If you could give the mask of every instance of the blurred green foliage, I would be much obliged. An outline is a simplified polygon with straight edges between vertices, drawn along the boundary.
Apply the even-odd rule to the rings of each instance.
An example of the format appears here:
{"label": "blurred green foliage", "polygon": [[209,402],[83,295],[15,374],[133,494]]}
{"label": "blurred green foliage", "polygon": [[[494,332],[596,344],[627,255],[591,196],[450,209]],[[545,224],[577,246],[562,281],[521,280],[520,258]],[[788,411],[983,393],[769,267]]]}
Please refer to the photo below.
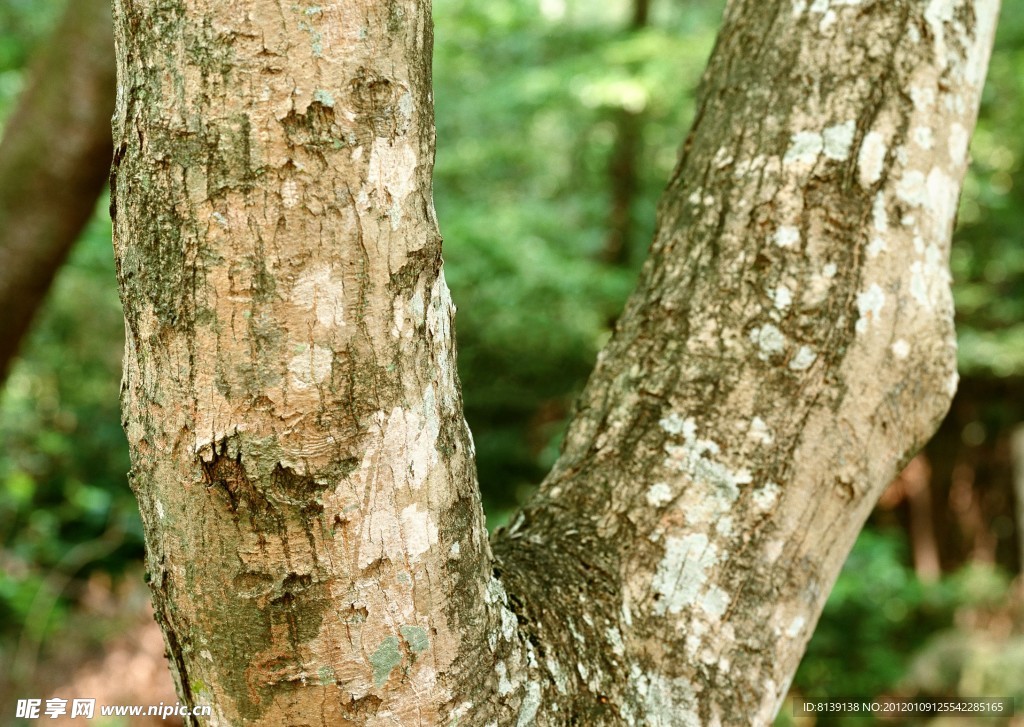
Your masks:
{"label": "blurred green foliage", "polygon": [[[438,145],[434,195],[445,240],[446,270],[458,313],[459,364],[467,415],[476,440],[481,484],[491,525],[500,524],[553,463],[567,414],[627,294],[652,233],[655,205],[692,115],[693,93],[714,38],[720,0],[659,0],[647,28],[628,31],[630,7],[625,1],[593,4],[570,0],[509,0],[500,3],[436,0],[435,91]],[[32,620],[39,593],[91,569],[118,570],[141,553],[140,526],[125,476],[129,462],[117,412],[122,332],[104,204],[59,277],[0,399],[0,644]],[[961,208],[953,261],[963,373],[974,376],[1024,375],[1024,210],[1021,171],[1024,141],[1024,5],[1006,3]],[[803,694],[863,697],[890,691],[919,666],[935,628],[952,628],[954,613],[972,603],[976,574],[924,585],[912,574],[901,534],[864,532],[833,593],[794,684]],[[61,3],[36,0],[0,0],[0,121],[10,113],[33,45],[55,19]],[[614,181],[609,171],[624,111],[643,124],[630,217],[632,246],[619,264],[603,262]],[[101,549],[95,558],[72,557],[78,544],[103,535],[118,547]]]}
{"label": "blurred green foliage", "polygon": [[901,532],[875,532],[865,529],[858,539],[831,594],[803,661],[794,680],[794,687],[805,697],[812,700],[841,700],[862,701],[886,693],[902,678],[913,655],[937,629],[950,627],[955,607],[964,602],[952,578],[933,584],[922,583],[907,565],[906,543]]}
{"label": "blurred green foliage", "polygon": [[[553,463],[564,420],[627,296],[653,230],[655,204],[671,170],[692,112],[693,93],[712,45],[720,7],[718,2],[661,3],[649,28],[628,31],[629,3],[582,4],[561,1],[486,3],[443,0],[435,4],[435,97],[438,146],[435,173],[435,198],[445,242],[446,275],[456,304],[459,360],[468,420],[476,440],[479,474],[490,525],[502,523]],[[609,161],[617,136],[616,115],[623,109],[642,116],[644,141],[638,163],[631,236],[637,243],[622,266],[602,262],[611,199]]]}
{"label": "blurred green foliage", "polygon": [[[114,276],[109,220],[98,214],[75,248],[8,379],[0,405],[0,513],[0,624],[13,626],[24,623],[37,603],[36,592],[52,578],[62,581],[68,575],[85,576],[92,568],[119,570],[124,563],[138,558],[141,552],[141,523],[125,478],[129,461],[119,414],[119,370],[123,344],[123,324]],[[77,545],[98,538],[111,530],[118,532],[123,545],[100,559],[85,564],[75,557]]]}
{"label": "blurred green foliage", "polygon": [[1021,133],[1024,121],[1024,8],[1020,3],[1004,3],[984,94],[980,118],[971,146],[972,164],[962,194],[958,227],[951,256],[960,348],[961,374],[1004,377],[1024,375],[1024,174],[1024,137]]}
{"label": "blurred green foliage", "polygon": [[[1009,578],[994,567],[975,563],[936,582],[922,582],[908,564],[907,542],[902,530],[862,531],[831,593],[791,687],[799,698],[811,701],[835,701],[864,702],[882,697],[925,700],[985,697],[1024,697],[1024,635],[1002,641],[957,625],[957,614],[1000,607],[1010,594]],[[850,727],[876,724],[870,715],[821,715],[815,725],[839,724]],[[776,724],[792,724],[789,713],[785,710]]]}

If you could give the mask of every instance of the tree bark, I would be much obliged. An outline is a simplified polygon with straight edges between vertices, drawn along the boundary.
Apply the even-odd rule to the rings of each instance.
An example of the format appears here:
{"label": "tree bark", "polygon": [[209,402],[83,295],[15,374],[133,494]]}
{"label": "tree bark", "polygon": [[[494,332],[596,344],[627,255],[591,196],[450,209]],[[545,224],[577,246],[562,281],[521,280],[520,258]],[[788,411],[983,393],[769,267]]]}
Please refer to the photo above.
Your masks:
{"label": "tree bark", "polygon": [[104,188],[112,152],[110,120],[114,105],[115,69],[109,0],[71,0],[56,30],[32,68],[27,85],[0,141],[0,311],[0,382],[6,377],[7,370],[59,267],[91,215]]}
{"label": "tree bark", "polygon": [[768,724],[776,712],[840,565],[880,490],[934,430],[955,388],[955,344],[946,261],[952,222],[997,12],[996,0],[731,2],[699,96],[697,119],[660,207],[657,233],[638,286],[578,405],[561,457],[535,499],[490,547],[486,538],[455,368],[451,304],[444,281],[430,186],[433,151],[429,6],[414,0],[301,6],[265,0],[119,0],[115,4],[120,86],[115,124],[115,247],[127,325],[124,414],[148,548],[147,567],[182,700],[214,706],[213,724]]}

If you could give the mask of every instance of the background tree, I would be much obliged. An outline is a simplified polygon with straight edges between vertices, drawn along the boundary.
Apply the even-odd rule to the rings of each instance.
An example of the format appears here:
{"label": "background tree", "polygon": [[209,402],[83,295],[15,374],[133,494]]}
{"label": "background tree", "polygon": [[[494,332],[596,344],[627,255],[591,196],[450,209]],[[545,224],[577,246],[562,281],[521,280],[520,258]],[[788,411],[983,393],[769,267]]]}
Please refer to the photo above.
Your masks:
{"label": "background tree", "polygon": [[108,121],[114,106],[114,61],[109,3],[104,0],[82,0],[68,4],[64,16],[45,49],[39,55],[19,105],[5,125],[0,148],[0,277],[0,375],[1,381],[55,275],[91,215],[107,179],[104,169],[111,157],[112,147]]}
{"label": "background tree", "polygon": [[730,2],[705,79],[694,127],[659,210],[659,227],[639,283],[582,396],[560,458],[538,496],[488,548],[454,366],[451,317],[430,193],[432,146],[429,9],[420,4],[270,8],[196,2],[186,7],[119,3],[116,15],[120,83],[112,208],[127,323],[125,413],[155,599],[183,700],[213,703],[223,721],[274,723],[296,719],[509,722],[768,722],[777,708],[832,580],[879,490],[934,430],[956,386],[951,302],[944,260],[995,20],[996,3],[964,1],[914,6]]}

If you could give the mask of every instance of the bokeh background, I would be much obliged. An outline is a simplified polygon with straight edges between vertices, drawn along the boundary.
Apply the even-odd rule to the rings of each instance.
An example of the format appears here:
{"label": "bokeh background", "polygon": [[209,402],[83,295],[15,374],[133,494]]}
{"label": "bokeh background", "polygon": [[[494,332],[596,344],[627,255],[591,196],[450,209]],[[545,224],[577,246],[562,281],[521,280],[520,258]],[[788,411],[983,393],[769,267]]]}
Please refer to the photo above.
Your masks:
{"label": "bokeh background", "polygon": [[[474,433],[488,522],[497,527],[525,499],[555,459],[568,412],[634,281],[652,234],[656,203],[691,118],[695,91],[721,15],[721,0],[494,0],[435,0],[435,90],[438,145],[435,190],[449,284],[458,307],[457,336],[467,418]],[[951,411],[932,443],[886,491],[845,566],[791,688],[794,697],[814,699],[1012,697],[1024,708],[1024,394],[1024,3],[1005,1],[960,209],[952,255],[962,380]],[[94,696],[107,703],[174,702],[141,574],[142,530],[126,478],[129,460],[117,410],[123,330],[114,274],[106,199],[99,199],[94,217],[75,244],[0,391],[0,724],[14,723],[13,699]],[[15,110],[33,56],[45,47],[65,5],[60,0],[0,0],[0,125]],[[784,708],[778,724],[815,725]]]}

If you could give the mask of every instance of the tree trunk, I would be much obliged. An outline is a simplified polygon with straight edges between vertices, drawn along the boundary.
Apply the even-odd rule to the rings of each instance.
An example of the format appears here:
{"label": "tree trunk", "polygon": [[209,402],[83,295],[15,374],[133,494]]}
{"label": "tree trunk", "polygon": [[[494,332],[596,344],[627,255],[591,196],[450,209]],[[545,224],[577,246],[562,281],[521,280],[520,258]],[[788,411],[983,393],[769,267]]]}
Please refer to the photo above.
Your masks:
{"label": "tree trunk", "polygon": [[0,382],[6,377],[7,370],[60,265],[94,211],[105,182],[112,151],[109,121],[114,105],[115,73],[109,0],[69,0],[63,18],[31,69],[28,84],[6,126],[0,148],[0,308]]}
{"label": "tree trunk", "polygon": [[880,490],[934,430],[955,388],[955,346],[946,260],[953,217],[997,12],[995,0],[730,2],[699,98],[696,121],[662,203],[650,259],[578,405],[561,457],[535,499],[489,549],[455,371],[451,304],[444,281],[430,183],[433,150],[429,6],[410,0],[305,6],[262,2],[119,0],[115,5],[120,80],[114,173],[115,245],[127,324],[124,413],[147,540],[150,583],[183,701],[214,706],[213,724],[768,724],[775,714],[840,565]]}

